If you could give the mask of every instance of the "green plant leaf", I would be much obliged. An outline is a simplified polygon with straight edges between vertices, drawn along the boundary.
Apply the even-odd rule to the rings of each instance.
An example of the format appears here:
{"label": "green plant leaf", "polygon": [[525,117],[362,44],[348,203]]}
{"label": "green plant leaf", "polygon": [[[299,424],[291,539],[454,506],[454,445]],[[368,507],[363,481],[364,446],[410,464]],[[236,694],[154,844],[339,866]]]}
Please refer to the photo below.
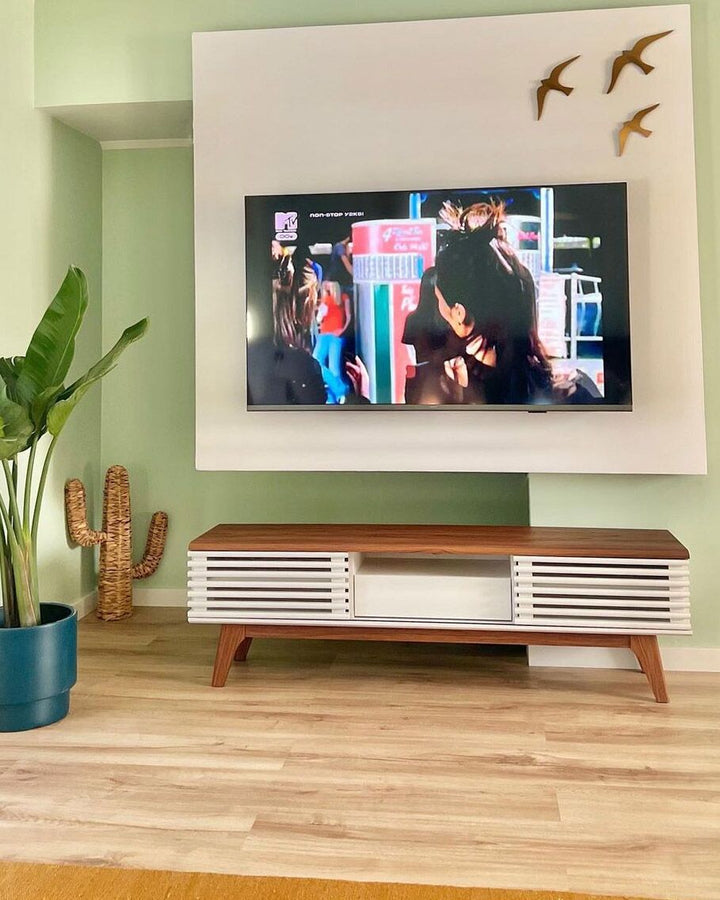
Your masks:
{"label": "green plant leaf", "polygon": [[115,367],[116,361],[129,344],[139,339],[146,331],[148,324],[148,319],[142,319],[125,330],[112,349],[99,361],[94,365],[79,379],[63,391],[49,412],[47,418],[47,428],[51,435],[57,436],[64,426],[75,407],[90,387],[102,378]]}
{"label": "green plant leaf", "polygon": [[57,401],[48,414],[47,425],[48,431],[55,437],[62,431],[69,417],[79,402],[94,382],[91,382],[81,386],[71,395],[68,398]]}
{"label": "green plant leaf", "polygon": [[0,395],[0,460],[10,459],[25,448],[34,431],[33,426],[24,408],[18,404],[8,399],[3,391]]}
{"label": "green plant leaf", "polygon": [[47,414],[61,394],[65,390],[64,385],[60,384],[49,387],[36,396],[31,404],[30,411],[30,418],[37,432],[39,438],[45,432],[47,425]]}
{"label": "green plant leaf", "polygon": [[15,399],[29,409],[37,397],[50,388],[62,384],[71,364],[74,354],[76,335],[81,324],[88,302],[87,282],[84,273],[78,268],[71,266],[68,271],[58,292],[48,307],[32,337],[14,388]]}
{"label": "green plant leaf", "polygon": [[0,376],[5,384],[7,391],[7,396],[12,400],[16,400],[16,384],[24,363],[24,357],[10,357],[8,358],[0,358]]}

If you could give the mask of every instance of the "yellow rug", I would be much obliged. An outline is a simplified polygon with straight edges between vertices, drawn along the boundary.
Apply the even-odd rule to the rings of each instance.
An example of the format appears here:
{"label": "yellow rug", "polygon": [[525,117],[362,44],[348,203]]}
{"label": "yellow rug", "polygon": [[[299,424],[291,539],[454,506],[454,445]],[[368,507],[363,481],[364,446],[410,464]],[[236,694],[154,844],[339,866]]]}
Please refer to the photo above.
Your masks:
{"label": "yellow rug", "polygon": [[612,897],[579,893],[444,887],[438,886],[284,878],[234,876],[202,873],[183,873],[149,870],[14,863],[0,863],[0,900],[641,900],[624,895]]}

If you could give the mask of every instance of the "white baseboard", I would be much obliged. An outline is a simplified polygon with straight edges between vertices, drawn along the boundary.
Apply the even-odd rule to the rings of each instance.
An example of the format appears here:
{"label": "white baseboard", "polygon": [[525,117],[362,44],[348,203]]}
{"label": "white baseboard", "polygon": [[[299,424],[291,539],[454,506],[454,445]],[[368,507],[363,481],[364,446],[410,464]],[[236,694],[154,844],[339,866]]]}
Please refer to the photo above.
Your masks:
{"label": "white baseboard", "polygon": [[84,596],[68,603],[76,610],[78,619],[79,620],[83,618],[95,609],[97,601],[97,596],[96,591],[92,591]]}
{"label": "white baseboard", "polygon": [[[592,668],[617,668],[638,670],[639,666],[634,655],[630,650],[619,648],[562,647],[547,646],[528,646],[528,665],[533,666]],[[668,671],[720,672],[720,648],[666,647],[660,647],[664,668]]]}
{"label": "white baseboard", "polygon": [[660,648],[665,668],[670,671],[703,672],[720,672],[720,648],[667,647]]}

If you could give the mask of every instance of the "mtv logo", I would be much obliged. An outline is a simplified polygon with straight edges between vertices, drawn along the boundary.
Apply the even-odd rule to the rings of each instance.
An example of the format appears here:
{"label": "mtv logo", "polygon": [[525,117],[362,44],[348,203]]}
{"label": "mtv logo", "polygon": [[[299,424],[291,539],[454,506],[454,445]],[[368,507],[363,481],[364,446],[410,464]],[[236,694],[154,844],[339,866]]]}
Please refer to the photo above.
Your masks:
{"label": "mtv logo", "polygon": [[275,212],[274,219],[276,232],[296,231],[298,224],[298,212]]}

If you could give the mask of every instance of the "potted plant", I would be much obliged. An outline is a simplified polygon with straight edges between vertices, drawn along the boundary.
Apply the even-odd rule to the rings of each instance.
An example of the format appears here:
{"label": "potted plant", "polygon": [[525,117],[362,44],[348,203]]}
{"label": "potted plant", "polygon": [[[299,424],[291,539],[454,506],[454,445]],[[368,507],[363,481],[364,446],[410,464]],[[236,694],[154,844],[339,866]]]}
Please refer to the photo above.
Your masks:
{"label": "potted plant", "polygon": [[[19,731],[45,725],[65,717],[69,707],[69,692],[76,679],[76,639],[77,615],[73,608],[59,603],[40,603],[38,582],[37,547],[41,507],[52,457],[59,437],[72,411],[88,390],[114,367],[125,347],[145,334],[147,318],[126,329],[113,348],[84,374],[66,387],[64,383],[74,356],[75,340],[88,304],[87,282],[83,271],[71,266],[58,292],[47,309],[33,335],[24,357],[0,358],[0,480],[0,578],[3,606],[0,612],[0,731]],[[20,454],[26,454],[26,465],[21,465]]]}

